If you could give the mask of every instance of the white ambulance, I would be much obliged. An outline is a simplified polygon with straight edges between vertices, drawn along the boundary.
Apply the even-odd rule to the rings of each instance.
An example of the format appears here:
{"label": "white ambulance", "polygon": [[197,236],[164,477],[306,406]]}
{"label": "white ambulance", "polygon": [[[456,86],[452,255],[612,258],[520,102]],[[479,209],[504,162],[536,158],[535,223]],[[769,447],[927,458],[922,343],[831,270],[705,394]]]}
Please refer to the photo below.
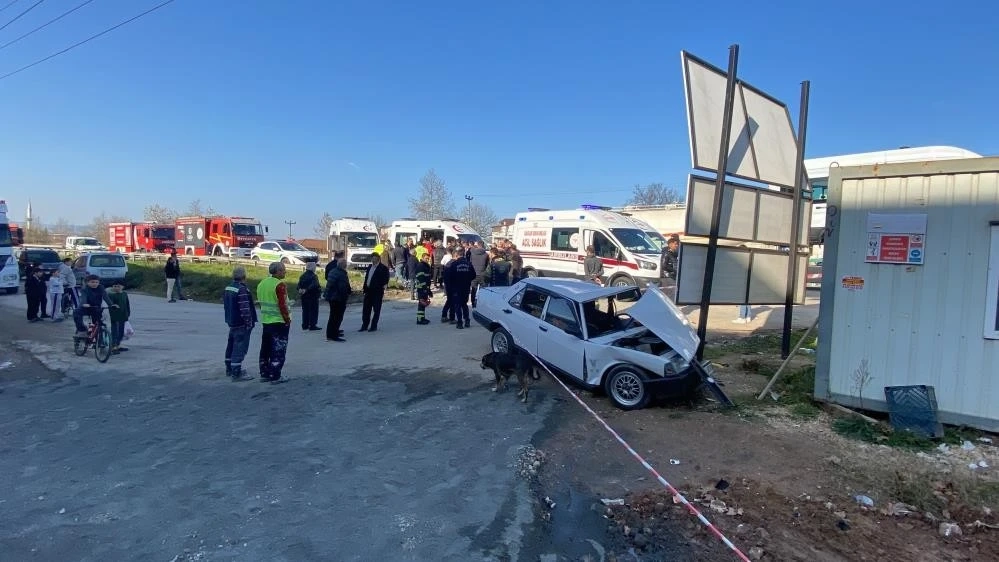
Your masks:
{"label": "white ambulance", "polygon": [[450,218],[423,220],[406,218],[394,220],[389,230],[390,240],[394,247],[412,240],[417,245],[427,238],[434,240],[442,240],[445,246],[453,241],[472,242],[482,241],[481,237],[474,229],[454,218]]}
{"label": "white ambulance", "polygon": [[578,209],[557,211],[536,209],[516,214],[513,226],[513,239],[523,260],[525,275],[532,276],[583,278],[586,247],[592,245],[603,264],[605,282],[615,286],[636,285],[642,287],[659,280],[660,249],[646,232],[647,225],[631,217],[612,211],[607,207],[584,205]]}
{"label": "white ambulance", "polygon": [[366,218],[350,217],[346,217],[330,222],[328,242],[328,249],[331,257],[337,252],[343,252],[349,267],[356,268],[366,267],[371,261],[371,255],[379,242],[378,229],[376,223]]}

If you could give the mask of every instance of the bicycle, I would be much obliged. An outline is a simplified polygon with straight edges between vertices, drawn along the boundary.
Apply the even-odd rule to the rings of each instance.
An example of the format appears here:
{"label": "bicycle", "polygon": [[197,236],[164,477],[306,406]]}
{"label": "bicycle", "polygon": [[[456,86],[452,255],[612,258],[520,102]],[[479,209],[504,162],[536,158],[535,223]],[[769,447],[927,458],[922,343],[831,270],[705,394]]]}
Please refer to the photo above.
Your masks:
{"label": "bicycle", "polygon": [[75,309],[73,294],[70,292],[76,289],[67,289],[63,292],[61,304],[63,317],[71,317]]}
{"label": "bicycle", "polygon": [[109,325],[103,320],[103,313],[109,307],[101,307],[98,315],[93,316],[85,337],[74,336],[74,351],[77,356],[84,356],[91,346],[94,350],[95,358],[102,363],[106,363],[112,354],[112,340]]}

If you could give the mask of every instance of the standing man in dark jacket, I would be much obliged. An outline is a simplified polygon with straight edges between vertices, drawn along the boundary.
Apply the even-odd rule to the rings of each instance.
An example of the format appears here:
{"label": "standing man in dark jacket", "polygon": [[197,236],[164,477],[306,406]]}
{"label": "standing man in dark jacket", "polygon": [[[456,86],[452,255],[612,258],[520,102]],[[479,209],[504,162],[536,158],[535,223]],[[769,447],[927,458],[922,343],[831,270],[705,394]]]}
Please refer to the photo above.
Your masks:
{"label": "standing man in dark jacket", "polygon": [[510,278],[511,266],[510,262],[503,258],[503,254],[498,250],[493,250],[490,257],[490,261],[488,273],[488,286],[510,286]]}
{"label": "standing man in dark jacket", "polygon": [[31,322],[36,322],[42,320],[39,316],[40,312],[44,312],[42,308],[42,300],[45,296],[46,292],[46,285],[43,279],[43,273],[41,269],[37,268],[31,268],[28,273],[25,283],[25,294],[27,301],[27,320]]}
{"label": "standing man in dark jacket", "polygon": [[433,282],[437,289],[442,288],[443,284],[443,266],[442,261],[446,253],[448,253],[442,242],[438,240],[434,243],[433,252]]}
{"label": "standing man in dark jacket", "polygon": [[406,287],[408,287],[408,283],[406,274],[406,270],[409,254],[408,248],[403,244],[398,244],[392,248],[391,254],[392,262],[394,269],[397,283]]}
{"label": "standing man in dark jacket", "polygon": [[182,292],[180,263],[177,257],[176,250],[171,250],[171,257],[167,259],[164,269],[164,273],[167,281],[167,296],[168,302],[177,302],[173,295],[175,287],[180,300],[185,300]]}
{"label": "standing man in dark jacket", "polygon": [[508,243],[507,258],[511,265],[511,284],[518,282],[522,278],[523,260],[516,245],[512,243]]}
{"label": "standing man in dark jacket", "polygon": [[257,321],[257,316],[252,295],[245,283],[246,271],[242,266],[234,268],[232,274],[233,282],[224,289],[223,298],[225,320],[229,328],[229,332],[225,354],[226,375],[235,380],[245,380],[242,364],[248,349],[251,333]]}
{"label": "standing man in dark jacket", "polygon": [[470,327],[470,320],[468,304],[472,283],[477,277],[474,269],[471,264],[460,252],[456,250],[454,260],[449,264],[451,272],[448,299],[451,303],[451,308],[455,316],[458,330]]}
{"label": "standing man in dark jacket", "polygon": [[317,326],[319,313],[319,303],[321,292],[321,287],[319,279],[315,272],[316,268],[316,262],[310,262],[306,264],[306,269],[300,277],[298,284],[298,293],[300,297],[302,308],[302,330],[316,331],[321,329]]}
{"label": "standing man in dark jacket", "polygon": [[481,241],[476,241],[474,247],[468,252],[468,259],[475,271],[476,277],[472,284],[470,296],[473,309],[477,304],[477,292],[479,287],[484,280],[488,272],[489,260],[489,256],[484,248]]}
{"label": "standing man in dark jacket", "polygon": [[379,253],[372,253],[371,265],[366,269],[363,288],[362,325],[358,332],[376,332],[380,314],[385,288],[389,280],[388,268],[381,262]]}
{"label": "standing man in dark jacket", "polygon": [[330,304],[330,315],[326,330],[326,341],[344,342],[341,327],[347,303],[352,291],[346,270],[347,262],[345,258],[340,258],[337,262],[338,267],[332,268],[327,278],[326,299]]}

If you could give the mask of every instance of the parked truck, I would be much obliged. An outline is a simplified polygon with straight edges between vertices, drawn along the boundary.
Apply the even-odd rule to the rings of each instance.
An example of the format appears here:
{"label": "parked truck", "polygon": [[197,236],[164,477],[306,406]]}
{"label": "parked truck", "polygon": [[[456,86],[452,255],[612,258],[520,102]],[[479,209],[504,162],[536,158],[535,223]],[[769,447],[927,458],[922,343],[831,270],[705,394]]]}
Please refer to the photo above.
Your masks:
{"label": "parked truck", "polygon": [[9,223],[8,228],[11,237],[12,245],[16,247],[24,244],[24,232],[22,228],[18,225],[14,223]]}
{"label": "parked truck", "polygon": [[176,237],[175,246],[178,253],[186,255],[200,255],[250,258],[250,252],[258,243],[263,241],[268,228],[262,227],[258,219],[247,217],[210,216],[190,216],[176,218]]}
{"label": "parked truck", "polygon": [[14,240],[12,235],[15,231],[16,225],[12,229],[7,217],[7,206],[4,200],[0,200],[0,289],[8,294],[12,294],[18,291],[20,278],[18,265],[13,256],[13,252]]}
{"label": "parked truck", "polygon": [[142,252],[159,253],[167,253],[174,249],[177,229],[175,224],[165,224],[153,222],[121,222],[108,224],[110,251],[125,253]]}

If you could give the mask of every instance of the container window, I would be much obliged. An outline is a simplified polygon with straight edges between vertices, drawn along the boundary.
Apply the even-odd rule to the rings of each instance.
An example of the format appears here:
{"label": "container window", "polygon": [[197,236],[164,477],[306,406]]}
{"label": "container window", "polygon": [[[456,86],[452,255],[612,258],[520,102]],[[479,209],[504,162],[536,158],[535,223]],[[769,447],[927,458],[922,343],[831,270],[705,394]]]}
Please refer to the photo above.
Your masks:
{"label": "container window", "polygon": [[993,224],[990,229],[990,249],[986,303],[986,311],[984,333],[985,339],[999,339],[999,224]]}

